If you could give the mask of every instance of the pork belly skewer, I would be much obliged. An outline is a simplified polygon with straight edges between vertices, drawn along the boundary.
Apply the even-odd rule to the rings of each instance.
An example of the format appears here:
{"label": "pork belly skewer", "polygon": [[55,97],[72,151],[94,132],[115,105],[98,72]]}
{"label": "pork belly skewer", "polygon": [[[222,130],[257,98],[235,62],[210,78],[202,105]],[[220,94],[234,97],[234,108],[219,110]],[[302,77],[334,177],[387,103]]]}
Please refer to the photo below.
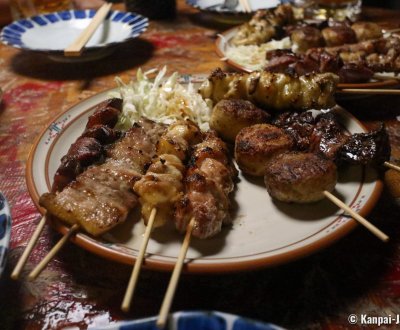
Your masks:
{"label": "pork belly skewer", "polygon": [[[61,163],[55,175],[52,191],[59,191],[75,178],[84,168],[97,161],[104,155],[104,146],[115,141],[119,136],[119,132],[113,129],[118,120],[118,116],[122,108],[122,99],[114,98],[101,102],[94,107],[94,113],[89,118],[84,132],[70,148],[67,154],[62,158]],[[11,275],[11,279],[18,279],[23,268],[29,256],[38,240],[46,222],[46,216],[44,215],[39,222],[24,251],[17,263]]]}
{"label": "pork belly skewer", "polygon": [[234,187],[234,180],[237,175],[236,169],[229,159],[227,145],[213,132],[206,133],[202,142],[194,146],[184,184],[185,186],[185,196],[176,204],[175,219],[175,224],[177,229],[181,232],[186,232],[185,237],[166,292],[159,314],[157,322],[158,327],[163,328],[166,322],[189,245],[191,237],[206,238],[213,236],[219,233],[223,223],[230,223],[229,208],[229,193],[233,191]]}
{"label": "pork belly skewer", "polygon": [[124,312],[129,311],[131,302],[139,275],[148,243],[153,227],[159,227],[164,225],[168,219],[172,219],[173,215],[174,205],[183,196],[183,184],[182,182],[185,170],[184,162],[185,162],[189,152],[190,146],[198,142],[201,138],[201,132],[197,125],[187,119],[186,121],[179,121],[169,126],[158,142],[157,147],[157,157],[150,166],[144,176],[134,184],[134,191],[139,195],[139,199],[142,207],[142,215],[146,228],[142,243],[137,257],[121,307]]}
{"label": "pork belly skewer", "polygon": [[[142,125],[136,124],[118,141],[107,150],[107,157],[103,163],[92,166],[78,176],[60,192],[43,194],[38,202],[51,214],[71,225],[71,231],[81,228],[93,236],[98,236],[109,230],[126,219],[130,211],[137,205],[138,201],[132,190],[133,183],[140,179],[155,153],[154,137],[157,131],[161,129],[160,125],[143,120]],[[28,279],[35,279],[51,258],[47,257],[29,274]],[[50,256],[54,255],[63,244],[59,243],[49,252]],[[64,237],[63,242],[68,241]]]}

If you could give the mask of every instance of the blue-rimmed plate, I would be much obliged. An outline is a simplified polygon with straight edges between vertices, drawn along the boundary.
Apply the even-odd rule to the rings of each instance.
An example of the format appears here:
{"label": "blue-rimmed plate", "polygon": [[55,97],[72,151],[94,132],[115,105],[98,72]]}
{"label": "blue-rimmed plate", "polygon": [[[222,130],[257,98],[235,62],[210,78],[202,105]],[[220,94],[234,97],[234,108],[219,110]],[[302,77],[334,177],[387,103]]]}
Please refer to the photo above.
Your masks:
{"label": "blue-rimmed plate", "polygon": [[[239,0],[237,4],[234,8],[226,8],[224,5],[225,0],[186,0],[187,4],[192,6],[203,11],[214,13],[227,14],[244,14],[245,11]],[[281,0],[247,0],[253,13],[260,9],[270,8],[275,7],[281,4]]]}
{"label": "blue-rimmed plate", "polygon": [[11,227],[11,216],[9,206],[6,199],[0,191],[0,277],[5,266],[6,262],[6,256],[10,239]]}
{"label": "blue-rimmed plate", "polygon": [[111,11],[89,41],[86,46],[82,56],[76,57],[64,57],[63,50],[76,39],[89,23],[94,15],[96,10],[68,10],[59,12],[34,16],[29,18],[16,21],[4,27],[0,34],[0,40],[5,44],[25,50],[44,53],[54,60],[63,61],[84,61],[91,60],[103,57],[111,53],[114,46],[135,38],[145,31],[148,26],[148,19],[140,15],[134,13],[117,11]]}
{"label": "blue-rimmed plate", "polygon": [[[166,329],[171,330],[255,330],[283,330],[282,328],[275,325],[243,318],[236,315],[212,311],[205,312],[201,311],[187,311],[183,312],[177,312],[170,315]],[[113,325],[102,327],[96,327],[92,329],[99,330],[159,330],[156,325],[156,317],[149,318],[132,321],[119,322]]]}

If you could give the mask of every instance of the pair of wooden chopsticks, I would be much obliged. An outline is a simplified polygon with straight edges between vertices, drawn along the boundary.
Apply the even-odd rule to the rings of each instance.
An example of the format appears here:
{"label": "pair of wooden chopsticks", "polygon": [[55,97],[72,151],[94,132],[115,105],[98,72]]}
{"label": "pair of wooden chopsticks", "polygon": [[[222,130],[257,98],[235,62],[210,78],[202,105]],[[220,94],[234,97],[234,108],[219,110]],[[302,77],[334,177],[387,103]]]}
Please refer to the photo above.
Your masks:
{"label": "pair of wooden chopsticks", "polygon": [[112,5],[111,3],[104,3],[98,10],[88,26],[84,30],[76,40],[66,48],[64,50],[64,56],[80,56],[84,47],[93,35],[96,30],[106,17],[110,10]]}
{"label": "pair of wooden chopsticks", "polygon": [[245,13],[251,13],[252,11],[252,9],[248,1],[249,0],[239,0],[240,3]]}

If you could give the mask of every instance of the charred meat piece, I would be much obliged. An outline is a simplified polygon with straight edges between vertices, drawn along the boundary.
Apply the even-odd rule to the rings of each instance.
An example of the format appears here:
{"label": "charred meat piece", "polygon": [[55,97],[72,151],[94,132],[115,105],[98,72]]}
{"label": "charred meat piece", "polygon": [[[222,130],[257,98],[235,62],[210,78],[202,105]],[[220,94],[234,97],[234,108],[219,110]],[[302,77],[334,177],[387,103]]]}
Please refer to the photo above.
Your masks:
{"label": "charred meat piece", "polygon": [[355,32],[357,40],[359,41],[363,41],[367,40],[376,39],[383,37],[382,28],[377,24],[373,22],[367,22],[359,21],[351,25],[352,30]]}
{"label": "charred meat piece", "polygon": [[117,98],[113,98],[104,101],[95,106],[95,110],[93,114],[88,118],[88,122],[85,129],[88,129],[96,125],[105,125],[111,128],[115,126],[118,120],[118,117],[122,109],[122,99]]}
{"label": "charred meat piece", "polygon": [[324,29],[321,32],[326,45],[329,47],[339,46],[345,44],[349,44],[356,43],[357,41],[356,33],[348,26],[344,25],[340,25],[336,26],[331,26]]}
{"label": "charred meat piece", "polygon": [[235,159],[241,171],[247,174],[255,176],[263,176],[265,172],[265,167],[268,161],[275,157],[279,154],[292,149],[294,145],[292,138],[282,129],[272,125],[266,124],[259,124],[244,128],[243,128],[236,137],[235,146]]}
{"label": "charred meat piece", "polygon": [[84,131],[84,133],[80,136],[83,137],[93,138],[95,139],[103,145],[109,144],[114,142],[121,137],[121,132],[109,127],[105,125],[95,125],[90,128]]}
{"label": "charred meat piece", "polygon": [[319,201],[324,198],[324,191],[332,191],[336,185],[337,179],[337,171],[335,163],[331,161],[312,153],[288,152],[279,155],[269,162],[266,170],[264,180],[268,191],[272,198],[285,202],[307,203]]}
{"label": "charred meat piece", "polygon": [[122,138],[113,144],[107,153],[108,157],[103,163],[90,166],[87,170],[80,174],[60,192],[42,194],[39,202],[48,212],[61,220],[70,224],[78,223],[82,228],[90,234],[97,236],[102,234],[125,220],[129,212],[137,203],[137,197],[133,194],[132,186],[141,176],[155,154],[155,147],[151,142],[143,128],[136,124]]}
{"label": "charred meat piece", "polygon": [[320,154],[329,159],[335,160],[338,155],[340,148],[345,144],[349,137],[337,120],[334,114],[329,113],[318,115],[316,119],[316,123],[312,134],[310,138],[310,144],[309,151]]}
{"label": "charred meat piece", "polygon": [[391,150],[388,135],[383,124],[380,129],[369,133],[357,133],[352,135],[340,150],[340,160],[353,164],[370,165],[368,164],[379,165],[390,159]]}
{"label": "charred meat piece", "polygon": [[296,52],[302,53],[306,52],[310,48],[320,47],[324,46],[324,40],[322,36],[321,31],[317,28],[310,26],[304,26],[296,29],[292,31],[290,35],[292,43],[293,43],[296,49]]}
{"label": "charred meat piece", "polygon": [[226,141],[234,143],[236,136],[242,128],[256,124],[268,122],[270,115],[250,102],[245,100],[235,99],[229,100],[221,100],[214,106],[210,121],[210,127],[214,130]]}

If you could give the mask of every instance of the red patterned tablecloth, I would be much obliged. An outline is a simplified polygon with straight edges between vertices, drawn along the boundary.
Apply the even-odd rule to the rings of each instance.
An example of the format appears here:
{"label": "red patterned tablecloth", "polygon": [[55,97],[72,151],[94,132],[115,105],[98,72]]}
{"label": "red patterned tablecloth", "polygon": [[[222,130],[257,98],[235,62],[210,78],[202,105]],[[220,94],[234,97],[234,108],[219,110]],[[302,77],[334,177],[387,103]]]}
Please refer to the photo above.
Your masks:
{"label": "red patterned tablecloth", "polygon": [[[169,72],[206,74],[221,64],[214,51],[215,34],[229,27],[214,21],[179,0],[177,20],[152,23],[150,29],[140,38],[121,47],[110,57],[100,61],[81,64],[59,64],[39,55],[22,52],[3,45],[0,46],[0,85],[5,94],[0,109],[0,189],[11,203],[13,223],[11,243],[7,266],[0,283],[0,329],[57,329],[69,326],[83,329],[90,325],[104,325],[117,320],[143,317],[157,314],[170,274],[150,271],[143,272],[135,297],[131,314],[123,314],[119,308],[130,273],[130,267],[102,259],[69,243],[35,282],[26,281],[26,275],[49,250],[59,237],[52,229],[46,228],[19,281],[10,281],[9,276],[24,248],[40,217],[28,193],[25,181],[25,165],[32,143],[50,119],[78,101],[103,90],[114,87],[114,77],[130,78],[138,68],[149,69],[167,64]],[[392,238],[388,244],[382,243],[365,230],[359,228],[333,246],[305,259],[270,269],[228,275],[182,275],[172,310],[193,309],[219,310],[275,323],[288,328],[342,329],[355,327],[348,323],[349,314],[383,316],[400,314],[400,236],[399,209],[393,196],[399,196],[399,175],[391,171],[386,174],[388,185],[369,218]],[[370,98],[347,102],[343,105],[370,127],[375,127],[378,121],[385,121],[390,132],[393,159],[400,158],[400,96]],[[365,17],[377,21],[389,21],[396,26],[400,12],[366,9]]]}

